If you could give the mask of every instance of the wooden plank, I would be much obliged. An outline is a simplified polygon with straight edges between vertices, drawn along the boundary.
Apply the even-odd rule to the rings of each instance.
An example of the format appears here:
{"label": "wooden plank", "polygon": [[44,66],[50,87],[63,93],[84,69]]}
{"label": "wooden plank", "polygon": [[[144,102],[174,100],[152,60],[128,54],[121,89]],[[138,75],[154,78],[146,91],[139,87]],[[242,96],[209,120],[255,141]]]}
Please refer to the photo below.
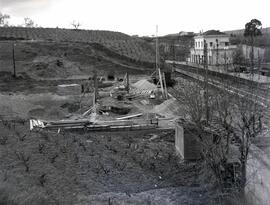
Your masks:
{"label": "wooden plank", "polygon": [[83,116],[85,116],[92,111],[93,107],[91,107],[91,108],[87,110],[87,111],[83,113]]}
{"label": "wooden plank", "polygon": [[68,124],[76,124],[87,123],[91,123],[91,121],[87,119],[84,119],[80,120],[70,120],[56,121],[49,121],[46,123],[53,125]]}
{"label": "wooden plank", "polygon": [[123,117],[117,118],[116,117],[117,120],[121,120],[133,118],[138,117],[144,115],[141,113],[137,114],[136,114]]}

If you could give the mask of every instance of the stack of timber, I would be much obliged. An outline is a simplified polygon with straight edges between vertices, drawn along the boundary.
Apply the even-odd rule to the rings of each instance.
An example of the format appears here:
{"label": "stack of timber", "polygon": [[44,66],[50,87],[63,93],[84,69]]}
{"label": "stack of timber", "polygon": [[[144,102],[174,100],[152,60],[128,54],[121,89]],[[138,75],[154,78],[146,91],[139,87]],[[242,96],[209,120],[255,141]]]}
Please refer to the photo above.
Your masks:
{"label": "stack of timber", "polygon": [[158,119],[148,119],[126,120],[104,121],[93,121],[86,119],[82,119],[84,120],[76,120],[54,121],[48,121],[34,120],[30,120],[30,130],[41,129],[54,129],[59,130],[57,129],[72,130],[79,130],[83,129],[87,131],[104,131],[125,130],[131,130],[150,129],[157,128],[158,126]]}

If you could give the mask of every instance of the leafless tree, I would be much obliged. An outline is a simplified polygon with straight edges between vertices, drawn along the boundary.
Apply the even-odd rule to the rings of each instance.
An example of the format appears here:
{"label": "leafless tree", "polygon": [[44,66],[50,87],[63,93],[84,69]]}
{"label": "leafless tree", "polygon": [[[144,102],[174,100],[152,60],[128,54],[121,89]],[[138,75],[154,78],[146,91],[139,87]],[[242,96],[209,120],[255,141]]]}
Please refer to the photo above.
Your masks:
{"label": "leafless tree", "polygon": [[0,136],[0,144],[2,145],[6,145],[8,140],[8,138],[5,134],[4,136]]}
{"label": "leafless tree", "polygon": [[21,152],[15,151],[15,156],[16,154],[17,159],[21,161],[25,168],[25,171],[28,172],[29,172],[30,166],[29,162],[31,157],[29,156],[31,155],[27,155],[23,152]]}
{"label": "leafless tree", "polygon": [[0,27],[4,27],[9,26],[9,24],[8,19],[10,19],[10,16],[6,14],[4,14],[0,12]]}
{"label": "leafless tree", "polygon": [[[225,84],[217,89],[213,89],[209,90],[208,97],[205,98],[205,87],[195,82],[186,82],[185,84],[179,85],[175,88],[176,92],[175,96],[181,103],[186,111],[187,115],[186,119],[193,124],[197,131],[196,134],[202,148],[201,153],[203,158],[208,166],[214,174],[216,181],[219,186],[222,193],[232,193],[231,190],[237,191],[240,195],[244,193],[247,180],[246,172],[247,168],[247,162],[249,154],[249,150],[253,139],[259,134],[262,128],[262,109],[257,102],[256,96],[252,99],[243,98],[239,93],[231,93],[231,85]],[[239,177],[235,175],[232,170],[237,167],[239,173]],[[205,101],[207,99],[207,104]]]}
{"label": "leafless tree", "polygon": [[24,19],[24,25],[23,23],[24,27],[32,28],[33,27],[37,27],[37,26],[32,19],[31,19],[27,17],[25,18]]}
{"label": "leafless tree", "polygon": [[78,30],[81,25],[81,23],[77,21],[74,20],[71,24],[74,28],[76,30]]}

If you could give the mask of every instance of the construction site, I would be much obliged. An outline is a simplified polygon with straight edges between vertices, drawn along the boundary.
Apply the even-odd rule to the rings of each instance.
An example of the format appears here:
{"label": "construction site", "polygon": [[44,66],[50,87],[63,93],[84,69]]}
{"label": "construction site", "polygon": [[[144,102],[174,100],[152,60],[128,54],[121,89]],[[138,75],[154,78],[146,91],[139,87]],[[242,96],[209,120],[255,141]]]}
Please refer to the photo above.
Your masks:
{"label": "construction site", "polygon": [[[216,72],[216,67],[222,70],[228,65],[208,65],[207,59],[198,55],[200,66],[183,61],[187,56],[195,34],[191,32],[180,32],[179,36],[171,35],[158,38],[158,26],[155,37],[139,37],[111,31],[30,27],[32,28],[4,26],[0,28],[0,204],[15,205],[39,205],[43,204],[76,205],[146,205],[249,204],[257,197],[267,203],[269,190],[267,181],[259,183],[262,176],[268,176],[267,167],[270,163],[266,153],[270,151],[268,107],[270,102],[268,92],[270,82],[269,77],[258,74]],[[179,54],[178,58],[173,58],[160,53],[160,39],[164,48],[177,38],[179,45],[173,55]],[[204,46],[198,50],[208,57],[207,44],[204,40]],[[246,185],[251,175],[255,182],[251,185]],[[259,176],[253,177],[254,172],[262,171]],[[239,199],[246,192],[249,197]]]}
{"label": "construction site", "polygon": [[[0,96],[1,138],[0,201],[6,204],[94,204],[180,204],[206,204],[214,199],[201,193],[212,191],[206,187],[211,176],[206,175],[201,162],[188,162],[182,159],[175,150],[175,120],[184,115],[184,111],[176,100],[170,93],[171,85],[166,81],[174,81],[172,73],[168,70],[161,70],[157,61],[143,64],[118,56],[98,45],[67,42],[31,41],[21,40],[13,41],[3,39],[0,43],[1,78],[0,76],[1,92]],[[155,60],[155,53],[154,48],[150,53]],[[108,32],[112,36],[116,34]]]}

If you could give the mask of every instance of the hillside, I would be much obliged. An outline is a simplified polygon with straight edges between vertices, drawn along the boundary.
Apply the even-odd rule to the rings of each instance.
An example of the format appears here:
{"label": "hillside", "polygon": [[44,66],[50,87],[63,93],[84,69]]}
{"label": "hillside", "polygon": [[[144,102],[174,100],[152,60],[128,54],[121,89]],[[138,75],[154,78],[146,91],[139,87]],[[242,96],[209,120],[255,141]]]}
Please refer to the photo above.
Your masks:
{"label": "hillside", "polygon": [[[244,29],[237,29],[238,30],[223,31],[226,33],[232,35],[230,34],[235,35],[243,35],[244,33]],[[262,33],[264,34],[268,34],[269,36],[270,32],[270,27],[266,27],[268,28],[262,28]]]}
{"label": "hillside", "polygon": [[154,51],[152,47],[148,43],[141,39],[132,37],[128,35],[118,32],[107,31],[91,30],[76,30],[70,29],[48,28],[35,28],[13,27],[0,27],[0,40],[33,40],[42,41],[65,42],[94,43],[97,43],[107,48],[116,54],[121,56],[127,60],[141,64],[145,63],[150,63],[154,62]]}
{"label": "hillside", "polygon": [[[87,76],[92,74],[94,70],[98,71],[99,75],[105,76],[109,73],[122,74],[128,72],[131,74],[144,73],[148,71],[151,72],[153,66],[149,63],[140,64],[140,63],[116,53],[101,44],[97,43],[66,42],[35,41],[17,41],[14,49],[16,69],[17,74],[27,75],[32,78],[39,79],[49,79],[53,78],[55,79],[72,78],[82,76]],[[12,51],[13,41],[0,41],[0,72],[13,72]]]}
{"label": "hillside", "polygon": [[[181,33],[173,34],[169,34],[164,36],[160,36],[158,39],[159,45],[159,50],[161,58],[168,60],[170,60],[185,61],[189,54],[191,48],[193,44],[193,38],[195,34],[192,32],[184,32],[186,33],[179,32]],[[142,37],[142,39],[152,44],[154,48],[155,44],[156,39],[151,37]]]}
{"label": "hillside", "polygon": [[[270,27],[268,27],[262,29],[262,36],[258,36],[255,38],[254,45],[258,47],[262,47],[265,48],[265,56],[264,58],[266,62],[270,62]],[[234,45],[240,44],[244,44],[251,45],[249,39],[244,37],[244,29],[240,29],[238,30],[226,31],[224,32],[230,35],[230,42]]]}

